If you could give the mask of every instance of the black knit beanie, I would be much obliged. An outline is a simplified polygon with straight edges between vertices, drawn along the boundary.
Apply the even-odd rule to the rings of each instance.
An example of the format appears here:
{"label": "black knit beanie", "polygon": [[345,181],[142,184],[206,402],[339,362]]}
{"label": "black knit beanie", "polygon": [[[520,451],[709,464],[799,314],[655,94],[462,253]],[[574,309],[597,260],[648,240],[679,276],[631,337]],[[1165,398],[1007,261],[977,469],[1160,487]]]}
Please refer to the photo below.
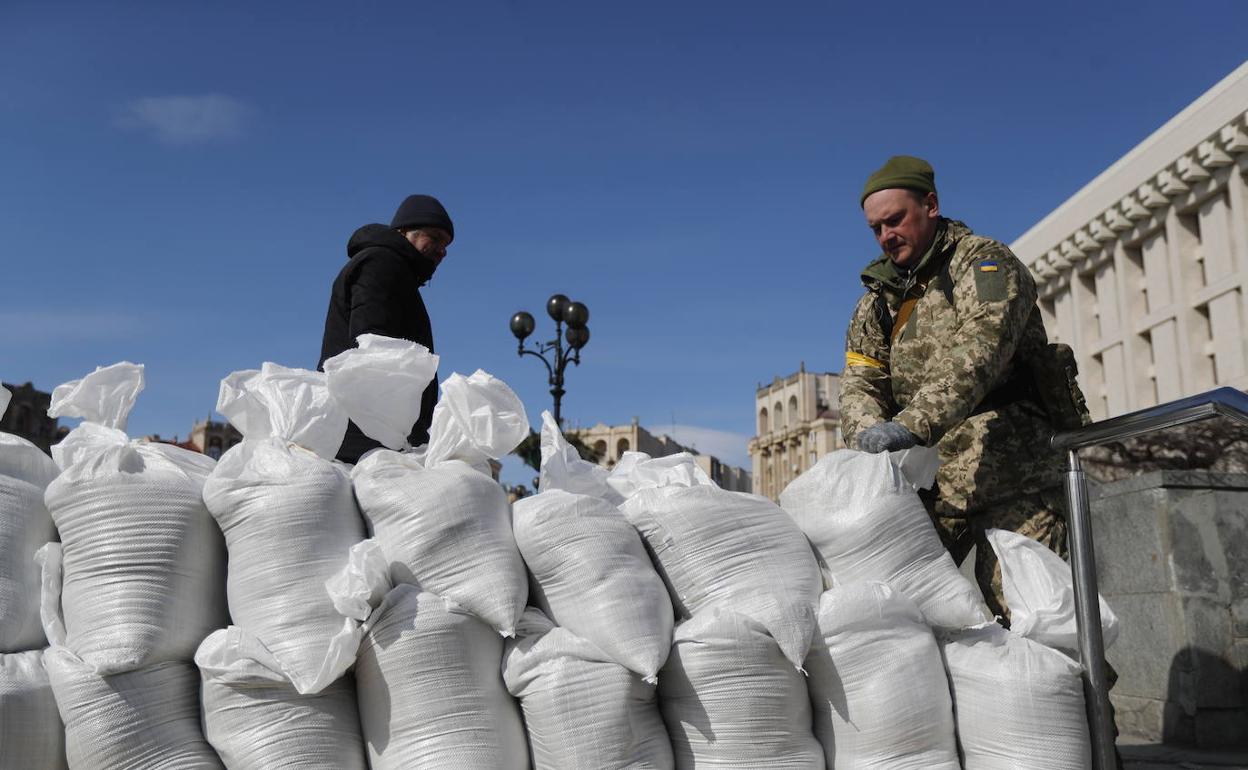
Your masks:
{"label": "black knit beanie", "polygon": [[426,227],[435,227],[446,231],[453,241],[454,235],[453,224],[445,208],[435,197],[421,194],[409,195],[399,206],[390,225],[399,231]]}

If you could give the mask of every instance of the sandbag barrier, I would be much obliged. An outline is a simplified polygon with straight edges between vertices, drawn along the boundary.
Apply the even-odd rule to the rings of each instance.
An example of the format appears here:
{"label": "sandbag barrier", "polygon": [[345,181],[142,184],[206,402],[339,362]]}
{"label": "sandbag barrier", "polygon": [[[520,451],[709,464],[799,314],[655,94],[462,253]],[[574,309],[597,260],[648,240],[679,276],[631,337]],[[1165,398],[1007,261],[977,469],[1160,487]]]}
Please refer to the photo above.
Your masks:
{"label": "sandbag barrier", "polygon": [[[1087,768],[1090,756],[1071,613],[1069,566],[1039,545],[1008,533],[993,533],[1015,626],[1008,632],[988,618],[977,591],[944,554],[916,495],[936,470],[930,450],[871,455],[845,450],[829,455],[785,490],[780,503],[715,487],[688,454],[658,458],[631,452],[611,471],[583,461],[544,413],[539,493],[510,507],[488,468],[529,432],[523,406],[507,385],[483,372],[445,379],[427,446],[408,447],[400,425],[436,372],[437,358],[413,343],[367,335],[317,373],[268,364],[223,379],[218,407],[245,436],[219,462],[124,436],[125,417],[142,387],[142,367],[121,363],[56,389],[55,411],[85,418],[50,462],[17,440],[0,435],[0,661],[0,768],[264,768],[825,768]],[[383,445],[349,467],[332,459],[349,418]],[[1107,640],[1115,634],[1112,612],[1102,606]]]}

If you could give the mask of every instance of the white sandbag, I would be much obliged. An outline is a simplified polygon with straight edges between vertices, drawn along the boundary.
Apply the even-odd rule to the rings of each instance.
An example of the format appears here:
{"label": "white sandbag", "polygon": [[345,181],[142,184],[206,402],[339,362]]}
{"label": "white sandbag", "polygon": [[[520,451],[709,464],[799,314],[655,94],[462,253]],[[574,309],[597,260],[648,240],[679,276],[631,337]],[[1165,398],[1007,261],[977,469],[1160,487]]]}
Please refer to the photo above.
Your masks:
{"label": "white sandbag", "polygon": [[67,767],[64,746],[65,733],[43,662],[43,649],[0,655],[0,770],[59,770]]}
{"label": "white sandbag", "polygon": [[216,464],[210,457],[171,445],[130,439],[119,428],[142,385],[143,367],[125,363],[105,368],[55,389],[49,415],[81,416],[87,419],[52,449],[62,473],[46,487],[45,502],[60,534],[63,552],[60,596],[44,596],[44,604],[55,611],[58,598],[65,631],[63,644],[100,673],[117,673],[163,661],[189,660],[203,637],[227,620],[224,597],[225,555],[223,539],[202,501],[203,483]]}
{"label": "white sandbag", "polygon": [[54,646],[45,653],[45,663],[65,730],[66,753],[70,770],[222,770],[223,766],[203,736],[200,725],[199,676],[191,662],[163,662],[122,674],[100,675],[67,648]]}
{"label": "white sandbag", "polygon": [[833,577],[840,583],[884,581],[914,600],[930,625],[945,628],[970,627],[992,619],[978,588],[962,575],[941,541],[915,489],[931,486],[938,460],[934,449],[920,447],[895,453],[869,453],[845,449],[828,454],[787,486],[780,496],[781,506],[792,516],[819,553]]}
{"label": "white sandbag", "polygon": [[528,752],[518,704],[509,696],[501,676],[503,640],[491,627],[458,604],[405,583],[392,590],[369,619],[355,669],[361,725],[372,770],[488,768],[528,768]]}
{"label": "white sandbag", "polygon": [[[1070,565],[1046,546],[1021,534],[999,529],[990,529],[985,534],[1001,565],[1003,592],[1011,618],[1010,628],[1016,634],[1055,648],[1070,651],[1078,650],[1078,639],[1073,577]],[[1104,646],[1107,650],[1117,639],[1119,630],[1118,620],[1104,598],[1098,595]]]}
{"label": "white sandbag", "polygon": [[194,657],[202,678],[202,712],[206,738],[229,770],[364,770],[367,766],[360,730],[353,677],[348,673],[316,694],[300,695],[286,678],[275,658],[253,635],[236,626],[218,630],[205,639]]}
{"label": "white sandbag", "polygon": [[940,643],[951,687],[958,738],[965,770],[1088,770],[1092,765],[1080,666],[1065,654],[1010,632],[993,623],[982,628],[956,632]]}
{"label": "white sandbag", "polygon": [[793,665],[800,668],[814,636],[816,607],[824,583],[808,541],[788,516],[770,500],[754,495],[723,491],[700,475],[690,455],[683,454],[639,462],[628,480],[637,488],[620,508],[648,544],[655,566],[667,584],[676,612],[685,618],[714,606],[724,606],[754,619],[770,632]]}
{"label": "white sandbag", "polygon": [[408,340],[373,334],[362,334],[357,337],[357,347],[348,349],[326,360],[323,365],[330,393],[364,434],[373,438],[389,449],[398,450],[407,447],[409,432],[420,416],[423,392],[436,375],[439,358],[424,346]]}
{"label": "white sandbag", "polygon": [[[59,471],[51,457],[26,439],[7,433],[0,433],[0,654],[42,648],[47,644],[39,616],[40,574],[33,555],[44,543],[57,538],[55,527],[44,503],[44,491]],[[0,416],[3,412],[11,394],[0,386]]]}
{"label": "white sandbag", "polygon": [[828,767],[891,770],[960,770],[956,747],[951,699],[937,642],[914,602],[882,582],[843,584],[824,593],[820,600],[819,633],[806,662],[814,719],[814,733],[824,748]]}
{"label": "white sandbag", "polygon": [[535,769],[594,768],[613,770],[628,768],[674,768],[674,760],[670,742],[656,702],[656,687],[619,664],[597,646],[564,628],[556,628],[538,609],[529,608],[517,628],[517,639],[507,641],[503,664],[503,677],[511,694],[520,699]]}
{"label": "white sandbag", "polygon": [[353,496],[348,467],[332,460],[345,431],[346,416],[328,394],[323,373],[284,368],[267,362],[260,371],[236,372],[223,380],[217,408],[243,433],[244,440],[228,450],[204,485],[204,500],[224,534],[229,556],[227,591],[232,621],[255,635],[275,657],[283,671],[300,694],[316,693],[340,677],[352,663],[360,634],[358,621],[340,616],[325,588],[325,581],[346,565],[349,548],[364,538],[364,527]]}
{"label": "white sandbag", "polygon": [[[601,498],[617,506],[624,498],[607,482],[611,472],[596,463],[584,460],[578,451],[565,438],[550,412],[543,410],[540,450],[539,492],[558,489],[567,492]],[[635,466],[635,461],[630,461],[629,467]],[[634,452],[625,454],[642,455]]]}
{"label": "white sandbag", "polygon": [[[558,486],[566,476],[543,465],[543,491],[513,504],[513,526],[516,542],[538,588],[533,600],[555,623],[600,648],[614,660],[652,681],[670,652],[674,615],[668,592],[654,568],[637,531],[615,506],[598,496],[568,492]],[[546,451],[563,439],[548,412],[543,414],[542,457],[556,456],[563,470],[573,467],[572,484],[585,488],[576,463],[591,464]],[[606,489],[604,470],[601,489]]]}
{"label": "white sandbag", "polygon": [[[480,370],[468,377],[453,373],[442,385],[442,397],[435,408],[428,447],[424,452],[398,452],[380,448],[365,455],[352,471],[355,493],[371,535],[383,548],[395,581],[413,583],[463,605],[506,635],[510,635],[527,602],[528,584],[524,564],[512,534],[511,513],[505,490],[489,475],[488,461],[513,449],[528,432],[527,418],[518,397],[501,381]],[[372,366],[383,373],[392,363],[388,356],[372,361],[369,349],[344,352],[352,357],[337,368]],[[411,382],[412,398],[419,402],[420,390]],[[354,375],[357,380],[366,376],[361,370]]]}
{"label": "white sandbag", "polygon": [[720,607],[712,607],[676,627],[672,652],[659,677],[659,705],[672,742],[677,768],[799,768],[817,770],[825,767],[824,752],[812,733],[812,713],[804,676],[792,667],[765,628],[748,617]]}

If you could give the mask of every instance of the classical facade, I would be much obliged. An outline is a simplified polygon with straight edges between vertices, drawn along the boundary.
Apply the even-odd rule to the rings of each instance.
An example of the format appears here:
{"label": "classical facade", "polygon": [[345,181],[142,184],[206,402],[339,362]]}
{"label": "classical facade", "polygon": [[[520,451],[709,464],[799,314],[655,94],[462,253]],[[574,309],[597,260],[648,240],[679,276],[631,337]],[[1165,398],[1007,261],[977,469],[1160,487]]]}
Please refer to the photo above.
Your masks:
{"label": "classical facade", "polygon": [[20,385],[1,383],[12,395],[8,408],[0,416],[0,431],[25,438],[46,452],[50,452],[50,447],[59,440],[57,419],[48,417],[47,411],[50,406],[51,394],[34,388],[31,382]]}
{"label": "classical facade", "polygon": [[218,460],[224,452],[242,441],[242,434],[230,423],[207,419],[195,423],[190,434],[190,441],[200,452]]}
{"label": "classical facade", "polygon": [[683,446],[667,435],[655,436],[640,425],[635,417],[629,425],[611,426],[601,423],[586,429],[572,429],[567,432],[575,436],[597,453],[599,465],[609,468],[614,467],[624,453],[630,451],[643,452],[653,457],[660,457],[685,452],[693,454],[697,463],[720,488],[731,491],[750,492],[752,487],[750,474],[746,471],[723,462],[713,456],[700,453],[695,449]]}
{"label": "classical facade", "polygon": [[1187,107],[1010,245],[1036,277],[1043,316],[1051,338],[1070,344],[1077,354],[1081,380],[1094,420],[1109,417],[1222,386],[1248,388],[1248,180],[1248,62]]}
{"label": "classical facade", "polygon": [[839,373],[807,373],[803,363],[798,372],[783,378],[776,377],[771,384],[756,389],[757,434],[749,443],[755,489],[756,493],[777,500],[784,487],[823,456],[844,446],[840,431],[839,400]]}

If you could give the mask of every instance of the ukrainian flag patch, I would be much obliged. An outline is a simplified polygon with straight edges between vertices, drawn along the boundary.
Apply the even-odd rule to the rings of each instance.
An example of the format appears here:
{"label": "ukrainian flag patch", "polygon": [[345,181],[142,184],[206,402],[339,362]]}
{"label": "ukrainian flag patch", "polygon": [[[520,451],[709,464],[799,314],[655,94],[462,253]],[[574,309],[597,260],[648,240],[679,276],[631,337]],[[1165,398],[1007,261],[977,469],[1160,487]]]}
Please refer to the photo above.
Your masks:
{"label": "ukrainian flag patch", "polygon": [[998,262],[993,260],[986,260],[979,263],[978,268],[979,272],[996,272],[998,269]]}

